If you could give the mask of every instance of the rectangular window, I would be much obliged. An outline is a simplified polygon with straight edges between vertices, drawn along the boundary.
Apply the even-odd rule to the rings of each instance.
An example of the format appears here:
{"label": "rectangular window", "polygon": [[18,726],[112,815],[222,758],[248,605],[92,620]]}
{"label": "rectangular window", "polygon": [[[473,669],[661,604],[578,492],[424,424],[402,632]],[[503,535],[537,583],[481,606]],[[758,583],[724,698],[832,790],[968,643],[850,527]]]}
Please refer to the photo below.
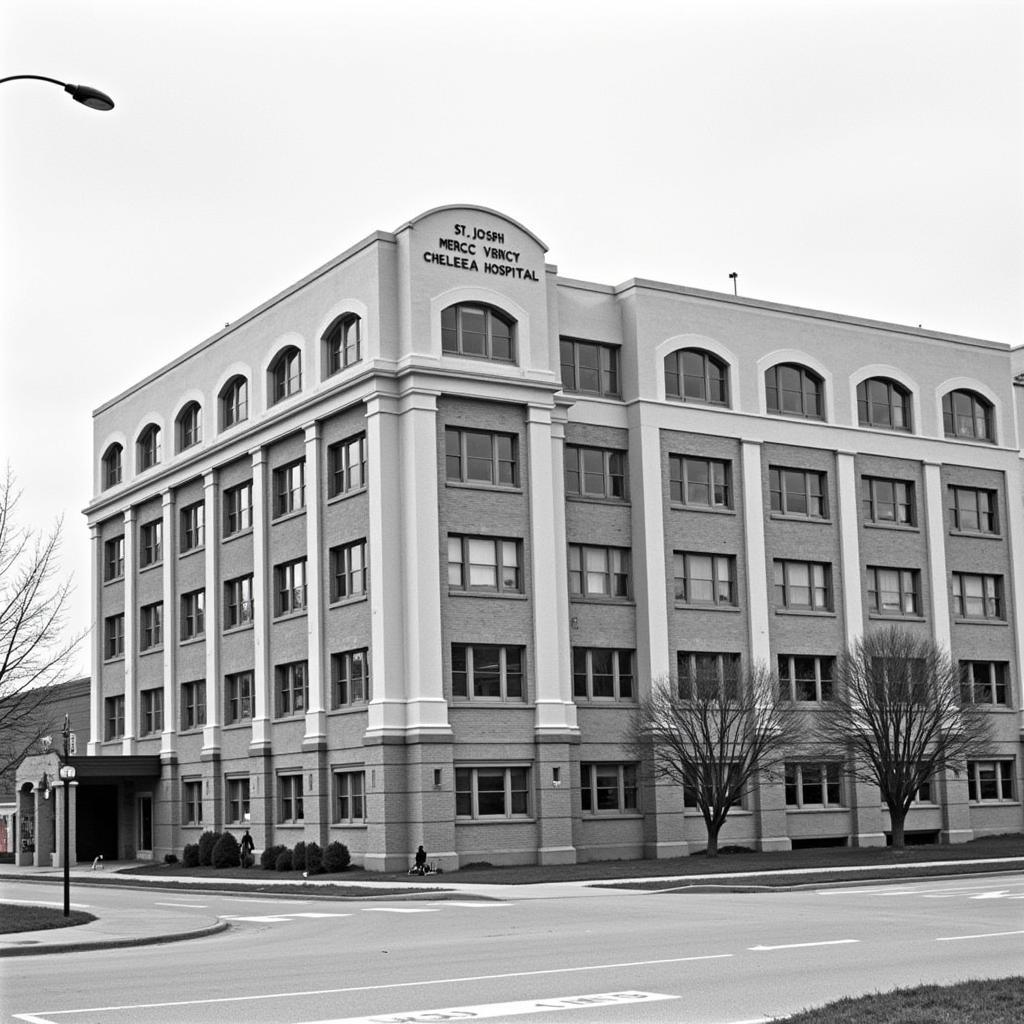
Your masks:
{"label": "rectangular window", "polygon": [[224,588],[225,629],[251,624],[254,616],[253,577],[252,574],[226,581]]}
{"label": "rectangular window", "polygon": [[251,821],[250,804],[250,780],[246,778],[227,778],[228,823],[238,825],[246,825]]}
{"label": "rectangular window", "polygon": [[679,697],[683,700],[716,700],[724,696],[728,698],[738,696],[741,662],[739,653],[677,651],[677,673]]}
{"label": "rectangular window", "polygon": [[248,482],[225,490],[223,498],[224,504],[224,538],[252,529],[252,482]]}
{"label": "rectangular window", "polygon": [[862,500],[864,520],[873,524],[912,526],[916,525],[916,508],[914,482],[893,479],[864,476],[862,480]]}
{"label": "rectangular window", "polygon": [[569,572],[570,594],[575,597],[594,598],[627,599],[631,596],[630,549],[624,548],[569,544]]}
{"label": "rectangular window", "polygon": [[456,700],[522,701],[524,697],[524,648],[516,646],[480,645],[453,644],[451,649],[452,665],[452,693]]}
{"label": "rectangular window", "polygon": [[879,615],[894,616],[917,616],[921,614],[920,573],[915,569],[904,569],[876,567],[868,566],[867,570],[869,611]]}
{"label": "rectangular window", "polygon": [[365,818],[365,773],[361,771],[334,772],[334,789],[335,793],[334,812],[334,822],[342,824],[363,822]]}
{"label": "rectangular window", "polygon": [[300,460],[274,470],[273,475],[274,513],[275,518],[303,509],[305,504],[304,460]]}
{"label": "rectangular window", "polygon": [[140,526],[140,542],[139,563],[142,568],[162,562],[162,520],[158,519]]}
{"label": "rectangular window", "polygon": [[162,644],[162,619],[163,605],[161,601],[144,606],[140,610],[140,651],[146,651]]}
{"label": "rectangular window", "polygon": [[959,618],[1001,620],[1005,618],[1003,598],[1003,576],[953,572],[952,577],[953,603],[954,615]]}
{"label": "rectangular window", "polygon": [[367,476],[366,437],[364,432],[352,437],[328,446],[328,497],[332,497],[362,489],[367,485]]}
{"label": "rectangular window", "polygon": [[583,763],[581,767],[581,806],[583,812],[593,814],[635,814],[639,812],[637,774],[637,766],[633,764],[619,764]]}
{"label": "rectangular window", "polygon": [[826,486],[826,474],[822,472],[791,469],[779,467],[769,467],[770,503],[771,511],[776,514],[816,519],[828,519],[828,510]]}
{"label": "rectangular window", "polygon": [[454,590],[505,593],[522,593],[523,587],[521,564],[521,542],[516,540],[458,535],[448,535],[448,586]]}
{"label": "rectangular window", "polygon": [[300,823],[304,820],[303,801],[303,774],[292,774],[278,776],[278,784],[280,796],[280,824]]}
{"label": "rectangular window", "polygon": [[252,670],[230,674],[225,677],[225,724],[232,724],[251,719],[253,714],[253,675]]}
{"label": "rectangular window", "polygon": [[705,554],[689,552],[674,552],[675,599],[683,603],[732,606],[736,606],[736,561],[734,556]]}
{"label": "rectangular window", "polygon": [[125,699],[124,694],[105,698],[104,705],[105,722],[104,739],[108,741],[123,737],[125,725]]}
{"label": "rectangular window", "polygon": [[205,503],[201,501],[182,508],[180,515],[180,552],[185,553],[203,547],[205,539]]}
{"label": "rectangular window", "polygon": [[634,677],[634,651],[621,649],[591,647],[573,647],[572,652],[573,684],[574,698],[585,700],[631,702],[635,700]]}
{"label": "rectangular window", "polygon": [[104,582],[122,578],[124,574],[124,535],[104,542]]}
{"label": "rectangular window", "polygon": [[623,500],[627,497],[626,486],[626,473],[627,457],[625,452],[616,450],[572,445],[566,445],[564,452],[564,476],[566,493],[571,496],[599,499]]}
{"label": "rectangular window", "polygon": [[163,728],[163,718],[164,694],[162,688],[153,688],[141,691],[140,696],[140,735],[148,735],[161,732]]}
{"label": "rectangular window", "polygon": [[619,347],[574,339],[562,338],[560,344],[561,377],[563,389],[570,392],[618,398],[621,394],[620,385]]}
{"label": "rectangular window", "polygon": [[194,729],[204,726],[206,722],[206,697],[205,680],[198,680],[181,684],[181,727],[183,731]]}
{"label": "rectangular window", "polygon": [[774,560],[774,589],[777,608],[800,610],[832,611],[831,564],[824,563],[784,560]]}
{"label": "rectangular window", "polygon": [[202,780],[184,781],[182,785],[183,799],[183,825],[201,825],[203,821],[202,790]]}
{"label": "rectangular window", "polygon": [[466,818],[508,818],[529,816],[529,784],[530,770],[526,767],[456,767],[455,772],[456,816]]}
{"label": "rectangular window", "polygon": [[809,807],[819,808],[843,806],[843,799],[841,777],[841,764],[833,762],[818,763],[789,762],[785,763],[785,792],[786,806],[798,808]]}
{"label": "rectangular window", "polygon": [[835,657],[829,656],[779,654],[778,659],[778,671],[780,686],[780,699],[784,701],[801,702],[821,702],[833,700],[834,691]]}
{"label": "rectangular window", "polygon": [[368,649],[359,649],[333,654],[331,660],[333,707],[337,708],[366,703],[370,698],[370,683]]}
{"label": "rectangular window", "polygon": [[277,666],[275,672],[277,706],[275,715],[280,718],[303,713],[308,705],[308,673],[306,660]]}
{"label": "rectangular window", "polygon": [[709,509],[725,509],[733,507],[731,480],[731,462],[723,460],[707,459],[669,454],[670,498],[672,502],[694,508]]}
{"label": "rectangular window", "polygon": [[979,704],[1008,705],[1008,689],[1009,667],[1008,662],[990,661],[963,661],[959,663],[961,678],[961,698],[964,703]]}
{"label": "rectangular window", "polygon": [[202,636],[205,631],[205,590],[201,589],[181,595],[181,640],[189,640]]}
{"label": "rectangular window", "polygon": [[275,616],[281,616],[305,610],[307,597],[306,584],[306,558],[296,560],[276,566],[274,571],[275,585]]}
{"label": "rectangular window", "polygon": [[330,552],[330,601],[338,601],[366,595],[368,587],[368,573],[365,538],[351,543],[332,548]]}
{"label": "rectangular window", "polygon": [[517,456],[518,440],[515,434],[485,432],[448,427],[445,431],[446,457],[446,477],[448,481],[490,486],[509,487],[518,486],[518,471]]}
{"label": "rectangular window", "polygon": [[967,767],[969,798],[970,802],[1000,801],[1015,801],[1014,759],[1005,760],[967,761]]}
{"label": "rectangular window", "polygon": [[997,513],[997,493],[993,490],[954,486],[950,486],[950,509],[953,530],[964,532],[995,534],[999,533],[999,523]]}
{"label": "rectangular window", "polygon": [[104,656],[107,661],[124,655],[124,613],[107,617],[104,621]]}

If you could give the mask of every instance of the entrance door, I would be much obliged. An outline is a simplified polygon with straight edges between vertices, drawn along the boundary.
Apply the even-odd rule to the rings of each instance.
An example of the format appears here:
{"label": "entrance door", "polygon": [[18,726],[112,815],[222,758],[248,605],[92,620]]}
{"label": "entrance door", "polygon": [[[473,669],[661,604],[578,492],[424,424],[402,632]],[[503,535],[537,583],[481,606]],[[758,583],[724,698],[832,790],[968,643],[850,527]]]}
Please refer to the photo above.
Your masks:
{"label": "entrance door", "polygon": [[137,852],[141,854],[152,854],[153,846],[152,798],[149,794],[137,797],[137,819],[138,825]]}
{"label": "entrance door", "polygon": [[76,833],[78,861],[93,860],[98,854],[108,861],[118,860],[119,836],[118,789],[117,785],[104,785],[84,782],[79,786],[77,798],[77,828]]}

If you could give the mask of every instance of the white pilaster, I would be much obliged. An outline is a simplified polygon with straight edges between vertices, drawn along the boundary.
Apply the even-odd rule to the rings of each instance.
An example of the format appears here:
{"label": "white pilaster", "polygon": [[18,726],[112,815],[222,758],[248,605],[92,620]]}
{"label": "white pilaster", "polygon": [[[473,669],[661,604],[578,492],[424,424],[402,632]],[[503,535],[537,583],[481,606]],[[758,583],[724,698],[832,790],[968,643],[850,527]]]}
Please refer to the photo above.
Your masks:
{"label": "white pilaster", "polygon": [[220,669],[220,589],[218,585],[218,547],[214,525],[218,522],[217,481],[217,470],[209,470],[204,475],[204,634],[206,705],[206,723],[203,734],[203,753],[219,752],[221,738],[220,733],[223,715],[222,683]]}
{"label": "white pilaster", "polygon": [[305,741],[326,740],[326,681],[324,677],[323,638],[323,581],[316,567],[327,564],[322,547],[322,521],[320,435],[320,423],[313,422],[305,425],[305,458],[307,582],[306,604],[307,620],[307,658],[309,689],[305,734]]}
{"label": "white pilaster", "polygon": [[932,633],[937,643],[948,651],[951,649],[951,632],[946,550],[946,530],[941,478],[941,463],[927,461],[923,464],[925,497],[924,504],[928,552],[928,567],[931,601]]}
{"label": "white pilaster", "polygon": [[134,509],[129,507],[124,513],[125,561],[124,588],[124,664],[125,730],[122,742],[122,753],[126,755],[134,754],[135,719],[136,711],[135,688],[135,663],[138,641],[136,633],[137,625],[135,585],[137,568],[135,535],[136,521]]}
{"label": "white pilaster", "polygon": [[743,527],[747,573],[747,601],[750,654],[752,663],[770,666],[770,612],[766,555],[762,474],[762,442],[743,440],[741,446],[743,505]]}
{"label": "white pilaster", "polygon": [[268,527],[266,513],[266,453],[261,446],[250,451],[252,462],[253,592],[254,599],[253,624],[254,650],[254,672],[253,676],[254,698],[251,745],[270,745],[271,683],[268,656],[269,617],[272,600],[271,583],[268,577]]}
{"label": "white pilaster", "polygon": [[163,565],[162,588],[163,612],[163,653],[162,657],[164,716],[161,738],[161,754],[171,754],[176,751],[177,719],[176,669],[178,642],[176,591],[177,545],[177,532],[175,528],[176,503],[174,492],[169,489],[162,493],[162,557]]}
{"label": "white pilaster", "polygon": [[102,682],[105,642],[105,623],[103,617],[103,545],[99,524],[90,526],[91,564],[91,615],[93,626],[91,657],[90,714],[90,739],[87,752],[90,756],[100,753],[100,743],[103,733],[103,701]]}
{"label": "white pilaster", "polygon": [[864,625],[859,538],[859,501],[854,452],[836,451],[837,492],[837,515],[839,530],[841,571],[846,644],[850,646],[863,635]]}

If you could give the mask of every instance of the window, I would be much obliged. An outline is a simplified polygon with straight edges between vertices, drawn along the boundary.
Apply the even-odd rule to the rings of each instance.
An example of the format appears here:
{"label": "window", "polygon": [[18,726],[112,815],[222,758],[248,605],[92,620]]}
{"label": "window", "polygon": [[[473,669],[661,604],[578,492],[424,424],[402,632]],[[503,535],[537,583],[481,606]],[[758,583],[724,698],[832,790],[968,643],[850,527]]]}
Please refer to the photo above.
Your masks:
{"label": "window", "polygon": [[774,585],[776,604],[778,608],[798,610],[832,611],[831,564],[825,563],[786,560],[774,560]]}
{"label": "window", "polygon": [[246,778],[227,778],[228,823],[242,825],[248,824],[251,820],[250,805],[250,780]]}
{"label": "window", "polygon": [[122,656],[124,652],[124,613],[108,616],[104,621],[104,655],[106,661]]}
{"label": "window", "polygon": [[203,547],[205,535],[205,503],[200,501],[182,508],[180,515],[180,552],[185,553]]}
{"label": "window", "polygon": [[279,776],[278,781],[280,796],[280,822],[285,824],[302,822],[304,818],[303,807],[303,778],[301,774],[285,775]]}
{"label": "window", "polygon": [[370,700],[370,683],[368,649],[359,649],[333,654],[331,658],[332,692],[332,705],[336,708],[365,703]]}
{"label": "window", "polygon": [[226,675],[225,680],[225,720],[227,724],[238,723],[252,718],[253,710],[253,674],[250,670]]}
{"label": "window", "polygon": [[634,651],[623,649],[573,647],[572,652],[573,686],[574,698],[587,700],[631,702],[635,700],[634,683]]}
{"label": "window", "polygon": [[905,387],[888,378],[872,378],[858,383],[857,390],[858,420],[860,425],[884,429],[910,431],[912,427],[910,393]]}
{"label": "window", "polygon": [[368,571],[366,557],[366,541],[362,539],[348,544],[335,547],[330,550],[331,589],[330,593],[331,601],[338,601],[366,595],[368,584]]}
{"label": "window", "polygon": [[581,807],[583,812],[594,814],[636,814],[639,809],[638,799],[637,766],[632,764],[585,764],[581,764]]}
{"label": "window", "polygon": [[575,597],[628,599],[631,594],[630,563],[630,552],[628,548],[606,547],[573,544],[569,546],[569,572],[570,594]]}
{"label": "window", "polygon": [[487,767],[461,768],[457,767],[455,771],[456,817],[473,818],[527,817],[529,813],[529,767]]}
{"label": "window", "polygon": [[198,680],[181,684],[181,727],[183,731],[202,727],[206,722],[206,697],[205,680]]}
{"label": "window", "polygon": [[678,651],[677,656],[677,675],[680,700],[718,699],[722,694],[730,698],[738,693],[741,662],[739,654],[734,653]]}
{"label": "window", "polygon": [[446,477],[448,481],[496,486],[518,486],[517,447],[517,436],[510,434],[447,428],[445,433],[446,449]]}
{"label": "window", "polygon": [[276,566],[274,571],[276,600],[275,607],[275,616],[281,616],[298,612],[306,609],[306,558],[296,560]]}
{"label": "window", "polygon": [[873,567],[869,566],[867,570],[868,584],[868,602],[869,610],[878,615],[901,616],[917,616],[921,615],[920,590],[920,574],[918,570],[908,569]]}
{"label": "window", "polygon": [[252,528],[252,482],[247,482],[224,491],[224,534],[226,538]]}
{"label": "window", "polygon": [[967,767],[969,798],[970,802],[995,801],[1015,801],[1014,770],[1014,760],[967,761]]}
{"label": "window", "polygon": [[205,631],[204,619],[205,605],[205,589],[201,589],[181,595],[181,640],[189,640],[202,636]]}
{"label": "window", "polygon": [[787,807],[837,807],[842,805],[841,766],[837,763],[802,763],[786,762],[785,767],[785,795]]}
{"label": "window", "polygon": [[161,645],[163,641],[162,634],[162,622],[163,602],[156,602],[145,606],[140,609],[140,650],[145,651]]}
{"label": "window", "polygon": [[442,340],[443,353],[501,361],[514,361],[514,322],[503,314],[490,307],[465,304],[447,307],[441,314]]}
{"label": "window", "polygon": [[[734,779],[731,764],[727,762],[717,766],[708,766],[706,777],[702,779],[702,774],[694,771],[688,772],[683,785],[683,806],[689,810],[699,810],[701,797],[707,805],[713,805],[717,799],[715,792],[716,782],[732,791],[739,781]],[[738,806],[744,809],[749,809],[748,791],[745,784],[739,782],[739,797]]]}
{"label": "window", "polygon": [[670,490],[670,501],[695,508],[710,509],[732,508],[731,463],[727,461],[699,458],[669,454]]}
{"label": "window", "polygon": [[952,577],[952,585],[954,605],[954,615],[960,618],[985,619],[994,619],[1001,620],[1005,618],[1003,598],[1003,580],[1001,576],[953,572]]}
{"label": "window", "polygon": [[221,391],[220,402],[222,429],[227,429],[248,419],[248,382],[243,376],[235,376],[230,379]]}
{"label": "window", "polygon": [[122,578],[124,574],[124,537],[123,535],[104,542],[104,582]]}
{"label": "window", "polygon": [[736,606],[736,562],[734,556],[705,554],[686,552],[674,552],[675,600],[685,603]]}
{"label": "window", "polygon": [[276,679],[277,717],[284,717],[302,713],[308,705],[308,673],[306,660],[277,666],[275,673]]}
{"label": "window", "polygon": [[995,442],[993,407],[991,403],[975,392],[968,390],[958,390],[947,393],[942,399],[943,422],[945,437],[968,439],[990,442]]}
{"label": "window", "polygon": [[824,419],[824,391],[822,378],[807,368],[798,364],[784,363],[770,368],[765,376],[767,410],[770,414],[792,416],[814,419]]}
{"label": "window", "polygon": [[995,534],[999,532],[999,525],[997,513],[997,496],[994,490],[981,489],[969,487],[951,486],[950,491],[953,529],[960,531]]}
{"label": "window", "polygon": [[822,472],[790,469],[770,466],[769,475],[770,499],[771,511],[781,515],[818,519],[828,519],[828,504],[826,494],[826,474]]}
{"label": "window", "polygon": [[254,618],[253,575],[248,575],[226,581],[224,585],[225,630],[252,623]]}
{"label": "window", "polygon": [[301,355],[298,349],[294,347],[289,347],[282,351],[271,364],[269,373],[270,383],[271,405],[279,402],[288,397],[300,392],[302,386]]}
{"label": "window", "polygon": [[288,465],[274,470],[273,475],[274,499],[274,516],[279,517],[303,509],[305,504],[304,460],[299,460]]}
{"label": "window", "polygon": [[908,481],[864,476],[862,480],[862,501],[865,521],[877,524],[886,524],[908,526],[916,526],[916,508],[914,484]]}
{"label": "window", "polygon": [[183,792],[183,825],[201,825],[203,820],[202,793],[202,783],[200,779],[196,781],[184,781],[182,786]]}
{"label": "window", "polygon": [[688,402],[729,406],[728,365],[713,355],[701,349],[682,349],[667,355],[664,362],[666,398]]}
{"label": "window", "polygon": [[835,668],[835,658],[830,656],[780,654],[778,658],[778,671],[780,686],[780,697],[783,701],[802,702],[823,702],[832,700],[834,692],[833,684]]}
{"label": "window", "polygon": [[565,487],[567,495],[590,498],[622,500],[626,498],[626,452],[613,450],[566,445],[564,453]]}
{"label": "window", "polygon": [[366,438],[364,432],[343,441],[330,445],[328,449],[328,497],[332,497],[364,488],[367,483],[367,475]]}
{"label": "window", "polygon": [[560,343],[561,377],[563,390],[573,392],[615,398],[621,396],[619,358],[619,347],[597,343],[561,338]]}
{"label": "window", "polygon": [[141,691],[140,696],[141,709],[140,728],[140,735],[147,735],[160,732],[163,728],[163,688],[154,688]]}
{"label": "window", "polygon": [[523,589],[520,552],[521,542],[516,540],[455,535],[448,535],[448,581],[450,589],[464,591],[502,593],[521,593]]}
{"label": "window", "polygon": [[352,314],[348,314],[337,319],[323,336],[326,375],[331,375],[361,360],[360,318]]}
{"label": "window", "polygon": [[104,704],[105,718],[105,727],[104,738],[108,741],[123,737],[125,722],[125,699],[124,694],[105,698]]}
{"label": "window", "polygon": [[987,661],[961,661],[959,666],[961,677],[961,698],[963,703],[1003,705],[1008,705],[1008,686],[1009,666],[1007,662]]}
{"label": "window", "polygon": [[361,771],[334,772],[335,806],[334,822],[342,824],[365,821],[365,773]]}
{"label": "window", "polygon": [[458,700],[522,701],[524,697],[524,648],[515,646],[453,644],[451,649],[452,663],[452,687],[453,697]]}
{"label": "window", "polygon": [[140,550],[139,561],[142,568],[162,562],[162,520],[158,519],[140,526]]}
{"label": "window", "polygon": [[106,489],[122,483],[123,463],[123,450],[120,444],[114,443],[108,447],[102,458],[102,472],[103,488]]}
{"label": "window", "polygon": [[139,473],[158,464],[161,460],[162,455],[161,432],[159,427],[154,424],[149,424],[140,434],[137,443],[137,465]]}
{"label": "window", "polygon": [[202,410],[200,405],[194,401],[185,406],[179,415],[176,422],[177,442],[177,451],[181,452],[200,443],[202,439]]}

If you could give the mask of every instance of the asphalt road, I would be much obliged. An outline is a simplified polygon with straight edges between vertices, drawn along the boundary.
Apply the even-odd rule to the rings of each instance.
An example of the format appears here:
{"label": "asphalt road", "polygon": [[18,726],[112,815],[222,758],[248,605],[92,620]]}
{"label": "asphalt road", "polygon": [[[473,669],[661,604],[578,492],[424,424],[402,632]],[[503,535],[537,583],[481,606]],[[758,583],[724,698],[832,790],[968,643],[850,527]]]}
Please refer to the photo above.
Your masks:
{"label": "asphalt road", "polygon": [[[129,904],[140,912],[169,903],[200,914],[231,918],[232,928],[215,936],[172,945],[0,959],[3,1020],[40,1024],[182,1024],[186,1022],[434,1024],[445,1021],[625,1024],[632,1021],[707,1024],[760,1021],[840,997],[908,985],[1020,974],[1024,965],[1024,874],[784,892],[662,895],[612,892],[541,899],[518,898],[512,889],[505,901],[357,902],[80,887],[73,902],[95,908]],[[4,898],[46,901],[53,896],[36,885],[5,885]]]}

